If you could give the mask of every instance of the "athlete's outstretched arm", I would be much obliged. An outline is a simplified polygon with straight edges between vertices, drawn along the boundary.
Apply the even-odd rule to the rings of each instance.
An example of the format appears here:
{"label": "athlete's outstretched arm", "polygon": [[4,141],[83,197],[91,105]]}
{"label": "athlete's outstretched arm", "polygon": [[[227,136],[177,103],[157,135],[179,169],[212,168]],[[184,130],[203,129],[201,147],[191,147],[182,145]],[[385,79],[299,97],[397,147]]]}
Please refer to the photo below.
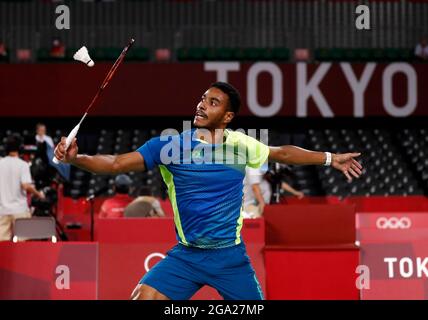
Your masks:
{"label": "athlete's outstretched arm", "polygon": [[[294,165],[322,165],[326,163],[326,158],[327,156],[325,152],[319,152],[307,150],[302,148],[290,145],[284,145],[286,146],[274,147],[269,147],[269,160],[271,161]],[[359,153],[346,153],[342,154],[331,154],[331,166],[340,171],[347,177],[348,181],[353,181],[351,176],[358,178],[362,173],[362,166],[355,158],[361,155]]]}
{"label": "athlete's outstretched arm", "polygon": [[83,155],[79,155],[78,152],[77,140],[75,138],[67,150],[65,150],[65,137],[62,137],[61,141],[55,148],[55,157],[65,163],[69,163],[84,170],[99,174],[116,174],[134,171],[145,171],[144,158],[139,152],[132,152],[119,155],[97,155],[93,156]]}

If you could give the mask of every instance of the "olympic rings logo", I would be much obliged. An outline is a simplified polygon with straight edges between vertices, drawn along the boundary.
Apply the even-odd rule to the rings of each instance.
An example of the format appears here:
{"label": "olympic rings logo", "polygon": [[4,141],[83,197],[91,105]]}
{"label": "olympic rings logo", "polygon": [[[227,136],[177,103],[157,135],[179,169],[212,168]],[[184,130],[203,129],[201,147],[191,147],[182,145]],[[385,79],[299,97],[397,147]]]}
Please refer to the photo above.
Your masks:
{"label": "olympic rings logo", "polygon": [[389,218],[385,217],[381,217],[376,220],[376,227],[379,229],[408,229],[411,227],[412,223],[410,219],[411,218],[405,217],[400,218],[396,217],[393,217]]}
{"label": "olympic rings logo", "polygon": [[155,257],[160,257],[158,258],[164,259],[165,257],[165,255],[161,253],[155,252],[147,256],[144,262],[144,267],[147,273],[150,269],[149,264],[151,259]]}

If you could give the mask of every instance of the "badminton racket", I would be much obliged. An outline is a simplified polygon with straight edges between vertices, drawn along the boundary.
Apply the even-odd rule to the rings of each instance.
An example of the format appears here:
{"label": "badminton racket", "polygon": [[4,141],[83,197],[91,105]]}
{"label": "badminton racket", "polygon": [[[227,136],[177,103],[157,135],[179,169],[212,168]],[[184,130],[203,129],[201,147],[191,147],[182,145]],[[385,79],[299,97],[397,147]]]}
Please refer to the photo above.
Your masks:
{"label": "badminton racket", "polygon": [[[128,44],[123,50],[105,77],[105,78],[98,90],[96,94],[87,108],[83,116],[77,125],[73,129],[69,134],[66,139],[65,150],[66,151],[76,136],[80,128],[80,126],[87,115],[89,111],[93,106],[103,91],[107,86],[124,59],[128,51],[134,43],[136,41],[133,39],[131,39]],[[54,156],[52,160],[56,165],[61,161]]]}

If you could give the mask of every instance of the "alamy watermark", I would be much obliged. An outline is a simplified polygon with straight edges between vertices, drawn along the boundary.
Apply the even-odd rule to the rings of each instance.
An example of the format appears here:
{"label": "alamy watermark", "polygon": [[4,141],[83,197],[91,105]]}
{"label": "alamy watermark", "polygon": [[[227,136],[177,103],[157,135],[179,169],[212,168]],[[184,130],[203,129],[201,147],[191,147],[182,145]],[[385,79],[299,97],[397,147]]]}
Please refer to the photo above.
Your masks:
{"label": "alamy watermark", "polygon": [[[172,164],[214,164],[241,165],[245,165],[252,161],[256,161],[261,155],[263,146],[261,144],[268,146],[268,129],[242,129],[232,130],[228,129],[225,133],[223,129],[215,129],[214,133],[215,137],[225,138],[224,143],[220,143],[213,141],[213,132],[207,129],[201,128],[192,131],[191,121],[183,121],[183,130],[181,135],[177,130],[169,128],[162,131],[160,137],[160,141],[165,142],[160,151],[160,158],[161,164],[167,165]],[[201,142],[196,144],[194,142]]]}
{"label": "alamy watermark", "polygon": [[55,20],[55,27],[59,30],[68,29],[66,30],[70,29],[70,10],[68,6],[63,4],[64,5],[58,5],[55,9],[55,13],[58,15]]}
{"label": "alamy watermark", "polygon": [[370,30],[370,8],[366,5],[358,5],[355,10],[355,14],[360,14],[358,15],[355,21],[355,27],[359,30]]}
{"label": "alamy watermark", "polygon": [[58,290],[69,290],[70,288],[70,269],[68,266],[64,265],[58,265],[56,268],[55,273],[57,276],[55,281],[55,285]]}

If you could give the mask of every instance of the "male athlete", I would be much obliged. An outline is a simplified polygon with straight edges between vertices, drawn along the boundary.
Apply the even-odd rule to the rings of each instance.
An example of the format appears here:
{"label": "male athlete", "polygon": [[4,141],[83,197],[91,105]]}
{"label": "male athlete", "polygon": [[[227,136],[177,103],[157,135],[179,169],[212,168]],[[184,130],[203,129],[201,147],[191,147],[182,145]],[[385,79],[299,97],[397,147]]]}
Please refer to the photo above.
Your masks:
{"label": "male athlete", "polygon": [[246,166],[257,168],[263,165],[267,160],[295,165],[330,165],[340,171],[350,180],[361,175],[361,165],[354,159],[359,153],[336,154],[310,151],[294,146],[269,147],[242,133],[225,129],[238,112],[241,104],[240,96],[235,88],[225,82],[216,82],[203,94],[197,106],[193,123],[195,128],[173,136],[153,138],[135,151],[120,155],[99,155],[91,156],[78,154],[76,139],[65,152],[65,137],[56,147],[55,156],[63,161],[97,174],[117,174],[132,171],[145,171],[158,165],[168,189],[169,197],[174,210],[174,218],[178,244],[170,250],[165,258],[154,266],[141,280],[132,293],[131,299],[189,299],[205,284],[217,289],[224,299],[255,300],[263,299],[263,295],[240,235],[243,219],[241,212],[243,193],[243,182]]}

